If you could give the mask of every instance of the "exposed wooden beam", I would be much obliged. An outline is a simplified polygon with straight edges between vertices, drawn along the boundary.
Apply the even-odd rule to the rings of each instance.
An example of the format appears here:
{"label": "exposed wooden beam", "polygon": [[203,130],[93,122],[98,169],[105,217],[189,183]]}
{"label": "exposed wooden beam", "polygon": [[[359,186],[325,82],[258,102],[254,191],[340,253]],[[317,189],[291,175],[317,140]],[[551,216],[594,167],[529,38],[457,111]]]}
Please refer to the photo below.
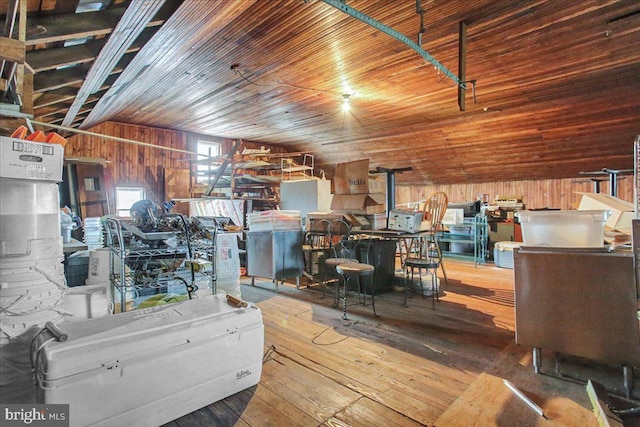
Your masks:
{"label": "exposed wooden beam", "polygon": [[[467,37],[467,25],[463,20],[459,24],[459,35],[458,58],[458,78],[460,82],[466,82],[466,71]],[[458,84],[458,104],[460,111],[465,111],[465,104],[466,86],[463,84]]]}
{"label": "exposed wooden beam", "polygon": [[[105,37],[101,39],[91,40],[84,44],[73,46],[34,50],[27,52],[26,57],[26,61],[34,68],[35,72],[40,72],[53,69],[64,66],[93,62],[97,58],[100,51],[108,41]],[[135,41],[124,53],[131,53],[136,52],[152,37],[157,28],[146,28]]]}
{"label": "exposed wooden beam", "polygon": [[80,84],[84,81],[84,76],[90,66],[84,65],[78,65],[78,66],[66,69],[46,71],[46,72],[36,74],[34,82],[34,92],[38,93],[73,85]]}
{"label": "exposed wooden beam", "polygon": [[134,140],[107,135],[103,135],[93,132],[78,129],[74,129],[63,126],[53,125],[50,123],[45,123],[33,120],[32,123],[46,127],[87,135],[111,140],[121,142],[153,148],[169,151],[189,154],[194,155],[198,155],[199,153],[191,151],[173,148]]}
{"label": "exposed wooden beam", "polygon": [[25,62],[25,45],[24,41],[13,39],[6,37],[0,37],[0,59],[15,63],[22,64]]}
{"label": "exposed wooden beam", "polygon": [[164,4],[164,0],[157,0],[153,2],[132,2],[126,10],[115,29],[93,64],[73,104],[67,113],[63,122],[63,127],[71,124],[79,110],[89,95],[97,91],[132,44]]}
{"label": "exposed wooden beam", "polygon": [[[86,19],[75,13],[33,18],[30,22],[31,27],[43,27],[46,31],[31,35],[26,40],[27,46],[45,43],[57,42],[80,38],[111,34],[125,12],[125,7],[117,6],[102,11],[86,13]],[[169,0],[164,8],[160,9],[156,15],[146,23],[148,27],[156,27],[162,25],[171,14],[178,0]],[[148,3],[152,4],[156,1],[135,1],[131,4]]]}

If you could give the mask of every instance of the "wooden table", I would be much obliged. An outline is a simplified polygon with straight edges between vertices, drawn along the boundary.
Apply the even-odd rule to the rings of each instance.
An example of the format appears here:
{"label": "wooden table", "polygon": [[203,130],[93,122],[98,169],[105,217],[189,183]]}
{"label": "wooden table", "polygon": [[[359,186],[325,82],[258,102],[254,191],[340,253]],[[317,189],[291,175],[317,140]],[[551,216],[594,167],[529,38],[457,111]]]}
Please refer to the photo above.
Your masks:
{"label": "wooden table", "polygon": [[72,238],[71,237],[71,241],[67,243],[63,243],[63,253],[68,254],[66,253],[71,253],[88,249],[88,245],[76,239]]}

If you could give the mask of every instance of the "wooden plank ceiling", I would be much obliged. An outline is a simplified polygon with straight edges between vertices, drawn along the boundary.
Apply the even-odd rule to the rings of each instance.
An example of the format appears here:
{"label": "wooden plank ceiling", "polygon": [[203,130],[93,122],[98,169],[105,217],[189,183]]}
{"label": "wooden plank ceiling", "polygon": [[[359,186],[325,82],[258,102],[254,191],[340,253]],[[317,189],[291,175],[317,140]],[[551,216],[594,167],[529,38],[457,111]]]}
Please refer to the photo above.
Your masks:
{"label": "wooden plank ceiling", "polygon": [[[406,45],[319,0],[251,0],[235,1],[167,0],[134,39],[114,30],[123,16],[135,15],[146,1],[104,0],[105,9],[81,15],[74,13],[79,0],[28,0],[27,62],[34,70],[34,120],[88,129],[107,120],[282,145],[293,151],[313,151],[317,164],[330,175],[336,162],[369,158],[372,168],[414,168],[397,176],[397,183],[452,183],[577,177],[581,171],[633,168],[633,140],[640,132],[640,4],[635,0],[473,0],[422,0],[425,30],[421,47],[456,75],[458,71],[458,30],[461,21],[467,24],[466,79],[477,81],[474,103],[473,90],[467,90],[465,112],[458,109],[456,85]],[[420,20],[414,0],[350,0],[345,3],[417,42]],[[104,68],[105,57],[95,63],[110,37],[122,58],[98,79],[84,80],[92,66]],[[65,47],[63,41],[89,37],[84,44]],[[342,112],[343,95],[349,94],[350,112]],[[6,11],[13,0],[0,0],[0,11]]]}

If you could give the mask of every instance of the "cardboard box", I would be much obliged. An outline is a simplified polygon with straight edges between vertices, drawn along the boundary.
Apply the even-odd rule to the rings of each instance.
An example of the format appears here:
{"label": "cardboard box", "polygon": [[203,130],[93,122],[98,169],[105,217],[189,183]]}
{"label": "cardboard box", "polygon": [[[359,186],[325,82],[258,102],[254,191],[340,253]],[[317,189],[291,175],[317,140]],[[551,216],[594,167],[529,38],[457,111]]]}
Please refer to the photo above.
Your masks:
{"label": "cardboard box", "polygon": [[459,225],[463,223],[464,219],[464,209],[447,208],[443,217],[442,224],[447,225]]}
{"label": "cardboard box", "polygon": [[387,194],[387,181],[385,173],[376,173],[368,175],[368,191],[371,193],[380,193]]}
{"label": "cardboard box", "polygon": [[370,192],[369,187],[369,175],[368,171],[369,167],[369,159],[361,160],[337,164],[334,179],[335,195],[367,194]]}
{"label": "cardboard box", "polygon": [[387,228],[387,217],[386,212],[382,212],[384,213],[379,213],[366,216],[370,224],[371,229],[375,230]]}
{"label": "cardboard box", "polygon": [[64,147],[59,144],[39,143],[7,137],[0,137],[0,177],[10,178],[51,181],[58,182],[62,181],[62,174],[64,151]]}
{"label": "cardboard box", "polygon": [[385,211],[386,196],[384,194],[376,193],[372,193],[370,194],[335,194],[332,201],[331,206],[332,211],[346,213],[369,215],[367,214],[381,213]]}
{"label": "cardboard box", "polygon": [[[306,231],[323,232],[327,232],[327,223],[323,221],[330,221],[330,222],[343,220],[342,221],[348,222],[344,214],[340,213],[324,212],[309,212],[306,216],[305,226]],[[343,232],[347,230],[341,231]]]}
{"label": "cardboard box", "polygon": [[579,205],[578,210],[607,210],[612,213],[607,219],[605,225],[611,229],[619,231],[627,234],[631,234],[631,221],[634,216],[634,208],[633,204],[607,194],[597,193],[580,193],[582,197]]}

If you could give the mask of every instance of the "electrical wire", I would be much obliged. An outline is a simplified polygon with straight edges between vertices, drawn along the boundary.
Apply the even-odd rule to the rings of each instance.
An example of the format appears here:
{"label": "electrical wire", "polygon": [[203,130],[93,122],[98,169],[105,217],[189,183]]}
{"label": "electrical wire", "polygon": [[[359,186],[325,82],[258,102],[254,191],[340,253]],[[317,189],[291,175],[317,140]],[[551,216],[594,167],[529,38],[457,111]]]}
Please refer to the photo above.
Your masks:
{"label": "electrical wire", "polygon": [[307,91],[317,92],[324,93],[341,97],[344,95],[339,92],[301,86],[297,85],[291,84],[284,82],[268,84],[262,84],[251,80],[247,77],[234,65],[230,68],[244,80],[249,83],[256,86],[263,87],[278,87],[283,86],[295,89]]}

